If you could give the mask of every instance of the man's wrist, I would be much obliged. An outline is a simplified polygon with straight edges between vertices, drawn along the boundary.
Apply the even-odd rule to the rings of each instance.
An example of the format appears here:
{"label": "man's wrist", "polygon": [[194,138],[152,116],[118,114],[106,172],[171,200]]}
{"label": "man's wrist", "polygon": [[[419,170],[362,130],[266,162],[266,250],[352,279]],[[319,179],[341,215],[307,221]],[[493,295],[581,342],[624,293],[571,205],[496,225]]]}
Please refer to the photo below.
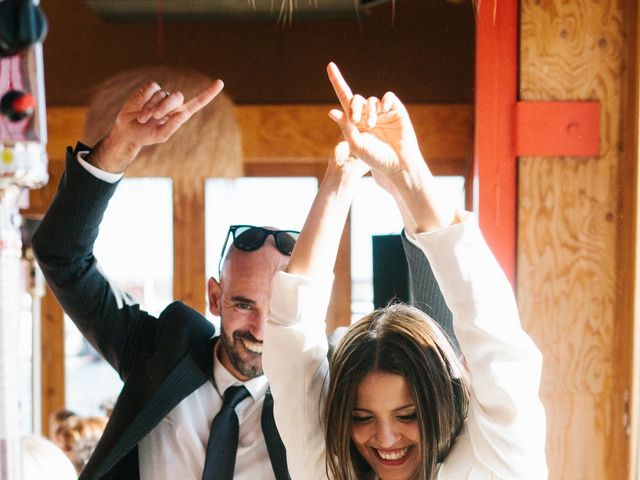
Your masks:
{"label": "man's wrist", "polygon": [[103,138],[94,148],[85,160],[92,165],[101,170],[111,173],[123,173],[130,164],[140,152],[141,146],[120,138],[112,130],[108,135]]}

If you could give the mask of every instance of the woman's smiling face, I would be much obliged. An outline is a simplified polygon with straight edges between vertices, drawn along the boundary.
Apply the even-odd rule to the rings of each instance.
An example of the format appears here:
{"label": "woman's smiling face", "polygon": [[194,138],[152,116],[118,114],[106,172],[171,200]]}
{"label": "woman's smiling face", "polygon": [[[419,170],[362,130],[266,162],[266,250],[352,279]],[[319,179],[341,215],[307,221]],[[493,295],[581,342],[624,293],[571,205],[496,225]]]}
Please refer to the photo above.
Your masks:
{"label": "woman's smiling face", "polygon": [[352,425],[351,438],[360,454],[369,464],[380,480],[407,480],[415,477],[420,461],[420,433],[417,421],[416,407],[405,378],[397,374],[376,371],[367,374],[357,388],[355,405],[352,417]]}

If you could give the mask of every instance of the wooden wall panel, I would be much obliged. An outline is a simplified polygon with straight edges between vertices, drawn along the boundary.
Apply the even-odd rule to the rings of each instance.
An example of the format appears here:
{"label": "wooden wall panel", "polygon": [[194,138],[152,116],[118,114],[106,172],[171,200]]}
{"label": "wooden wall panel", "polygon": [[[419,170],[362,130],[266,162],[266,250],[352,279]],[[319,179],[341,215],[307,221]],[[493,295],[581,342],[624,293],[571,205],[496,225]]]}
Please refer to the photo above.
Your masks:
{"label": "wooden wall panel", "polygon": [[61,409],[65,408],[65,400],[64,323],[63,312],[49,288],[47,287],[41,306],[42,317],[41,322],[41,342],[42,362],[41,366],[42,418],[41,430],[46,436],[49,432],[49,420],[51,415]]}
{"label": "wooden wall panel", "polygon": [[620,350],[619,357],[631,362],[632,368],[630,374],[632,381],[631,392],[627,403],[630,441],[628,447],[630,462],[629,472],[637,479],[639,449],[640,423],[640,326],[637,320],[640,309],[640,256],[638,249],[640,238],[640,167],[640,24],[640,2],[636,0],[624,0],[624,4],[627,35],[626,49],[627,75],[622,114],[624,119],[624,156],[619,168],[620,209],[625,214],[618,226],[618,281],[617,318],[634,318],[633,331],[620,331],[618,343]]}
{"label": "wooden wall panel", "polygon": [[635,249],[634,245],[618,246],[618,227],[628,213],[620,209],[618,182],[619,167],[623,156],[622,117],[624,74],[624,37],[623,6],[619,0],[586,1],[521,0],[521,35],[520,84],[521,100],[599,100],[601,104],[601,152],[598,158],[521,158],[519,166],[518,258],[518,298],[525,325],[543,352],[545,360],[542,393],[548,416],[548,460],[552,479],[629,479],[629,456],[625,422],[625,400],[630,384],[630,351],[619,342],[631,333],[632,320],[628,314],[617,319],[618,285],[622,277],[616,263],[618,249]]}
{"label": "wooden wall panel", "polygon": [[205,252],[205,179],[195,179],[190,182],[183,180],[174,180],[172,185],[173,201],[173,296],[175,300],[180,300],[199,312],[204,313],[207,307],[206,295]]}
{"label": "wooden wall panel", "polygon": [[[300,163],[300,158],[327,157],[340,136],[336,125],[328,118],[327,113],[333,105],[253,105],[236,107],[236,113],[242,136],[244,156],[255,162],[262,160],[271,162],[275,156],[281,161]],[[436,170],[442,165],[446,166],[470,158],[472,150],[473,128],[473,106],[464,104],[437,105],[423,104],[413,104],[407,106],[423,151]],[[66,147],[81,139],[87,108],[78,106],[66,107],[48,107],[47,113],[49,136],[48,149],[49,159],[64,159]]]}
{"label": "wooden wall panel", "polygon": [[[243,139],[243,152],[246,157],[273,157],[292,158],[299,162],[300,158],[319,157],[326,157],[332,150],[340,136],[337,126],[328,118],[327,114],[332,105],[291,105],[283,106],[237,106],[236,112]],[[471,105],[458,104],[440,105],[413,105],[407,106],[423,151],[428,159],[436,159],[445,162],[449,159],[471,158],[473,126],[473,109]]]}

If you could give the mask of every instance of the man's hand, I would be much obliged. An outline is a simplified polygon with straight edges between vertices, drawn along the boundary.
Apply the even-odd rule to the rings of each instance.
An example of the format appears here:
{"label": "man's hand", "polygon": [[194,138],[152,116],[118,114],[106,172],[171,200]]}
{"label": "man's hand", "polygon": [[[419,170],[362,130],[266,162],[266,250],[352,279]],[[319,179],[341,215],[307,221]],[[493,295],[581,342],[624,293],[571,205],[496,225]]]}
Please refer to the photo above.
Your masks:
{"label": "man's hand", "polygon": [[107,172],[122,173],[135,158],[143,146],[161,143],[167,140],[193,115],[210,103],[224,87],[222,80],[215,80],[199,94],[184,104],[184,96],[179,92],[166,92],[155,82],[144,85],[127,99],[122,107],[110,132],[94,149],[87,160],[97,167]]}

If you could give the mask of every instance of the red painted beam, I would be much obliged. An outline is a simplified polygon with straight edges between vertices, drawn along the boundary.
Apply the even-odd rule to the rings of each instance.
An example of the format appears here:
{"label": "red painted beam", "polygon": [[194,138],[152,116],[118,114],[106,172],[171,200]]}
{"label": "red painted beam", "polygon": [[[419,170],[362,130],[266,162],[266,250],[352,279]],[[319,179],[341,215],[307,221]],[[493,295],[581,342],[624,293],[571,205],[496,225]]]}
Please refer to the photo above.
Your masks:
{"label": "red painted beam", "polygon": [[515,108],[517,97],[518,43],[518,2],[514,0],[478,0],[476,34],[476,75],[474,169],[474,208],[479,216],[480,225],[485,237],[514,286],[516,276],[516,263],[517,167],[514,136]]}
{"label": "red painted beam", "polygon": [[521,156],[599,156],[599,130],[600,106],[599,102],[582,102],[578,101],[560,102],[548,102],[528,101],[516,103],[516,155]]}

